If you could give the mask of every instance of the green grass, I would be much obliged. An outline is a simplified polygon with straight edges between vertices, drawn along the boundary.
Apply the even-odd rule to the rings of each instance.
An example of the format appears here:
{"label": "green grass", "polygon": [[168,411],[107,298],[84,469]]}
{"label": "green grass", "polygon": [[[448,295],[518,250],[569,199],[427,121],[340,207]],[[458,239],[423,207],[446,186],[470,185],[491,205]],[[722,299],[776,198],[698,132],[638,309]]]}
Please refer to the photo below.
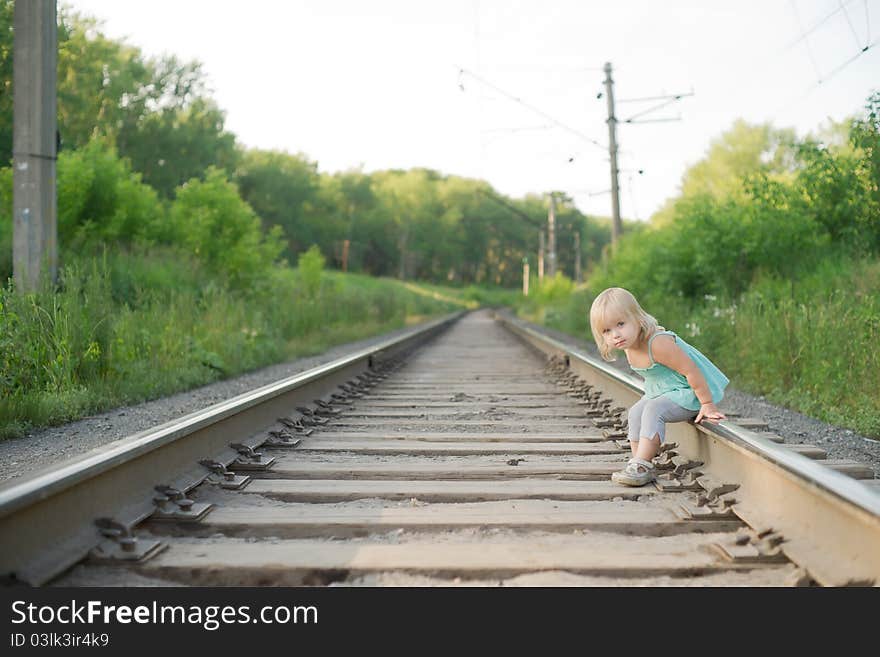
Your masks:
{"label": "green grass", "polygon": [[[708,296],[695,305],[673,295],[661,308],[645,308],[668,329],[675,331],[717,363],[731,379],[731,386],[818,419],[880,439],[880,340],[880,260],[831,256],[822,261],[813,272],[796,282],[776,276],[762,276],[734,301]],[[534,299],[518,304],[518,316],[591,341],[587,313],[593,296],[587,287],[547,300]]]}
{"label": "green grass", "polygon": [[435,299],[452,303],[463,308],[472,309],[480,307],[491,307],[512,306],[519,302],[522,295],[520,291],[505,288],[485,287],[470,285],[462,287],[450,287],[421,282],[406,282],[402,284],[408,289],[416,293],[431,297]]}
{"label": "green grass", "polygon": [[289,359],[323,352],[331,346],[379,334],[455,310],[460,306],[413,291],[396,281],[325,271],[317,289],[305,290],[296,270],[277,268],[258,290],[236,291],[221,287],[200,269],[167,251],[144,253],[117,253],[74,259],[62,272],[60,291],[23,296],[6,287],[0,293],[0,438],[16,437],[33,428],[62,423],[114,407],[161,397]]}

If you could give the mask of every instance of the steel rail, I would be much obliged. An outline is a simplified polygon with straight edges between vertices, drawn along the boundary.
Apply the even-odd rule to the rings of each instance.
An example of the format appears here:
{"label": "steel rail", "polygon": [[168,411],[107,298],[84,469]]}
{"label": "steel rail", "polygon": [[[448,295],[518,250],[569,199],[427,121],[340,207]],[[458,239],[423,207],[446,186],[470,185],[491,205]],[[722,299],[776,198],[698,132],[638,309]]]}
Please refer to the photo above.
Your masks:
{"label": "steel rail", "polygon": [[[185,493],[213,474],[201,461],[208,459],[227,465],[240,455],[229,443],[258,447],[268,438],[267,431],[294,408],[336,391],[339,385],[436,336],[466,313],[462,310],[416,327],[404,334],[322,365],[139,433],[124,438],[0,488],[0,574],[9,582],[20,582],[35,586],[42,585],[88,555],[106,536],[94,522],[99,518],[110,518],[126,529],[156,512],[157,486],[166,485]],[[155,551],[163,547],[157,544],[140,548]]]}
{"label": "steel rail", "polygon": [[[816,582],[828,586],[880,584],[880,494],[856,480],[782,447],[754,432],[726,420],[716,425],[669,424],[666,439],[679,445],[678,450],[689,458],[704,462],[700,469],[718,481],[738,484],[732,512],[757,532],[774,532],[782,536],[781,551],[792,561],[805,569]],[[619,404],[629,406],[645,393],[641,380],[615,369],[607,363],[544,334],[503,313],[496,313],[496,320],[543,355],[563,358],[572,372],[586,382],[601,388],[604,396]]]}

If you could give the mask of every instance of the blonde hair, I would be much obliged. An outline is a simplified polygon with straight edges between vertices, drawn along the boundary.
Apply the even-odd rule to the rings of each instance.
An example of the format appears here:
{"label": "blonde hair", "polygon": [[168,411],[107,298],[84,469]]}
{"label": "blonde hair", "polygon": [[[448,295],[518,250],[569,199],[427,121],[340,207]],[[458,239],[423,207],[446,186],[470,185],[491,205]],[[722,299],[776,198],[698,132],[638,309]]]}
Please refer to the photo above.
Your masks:
{"label": "blonde hair", "polygon": [[639,339],[647,339],[659,329],[662,329],[655,318],[643,310],[635,298],[630,292],[623,288],[613,287],[603,291],[594,299],[590,311],[590,323],[593,336],[603,360],[610,361],[616,360],[611,355],[612,348],[605,341],[602,334],[602,327],[609,315],[626,318],[635,322],[640,326]]}

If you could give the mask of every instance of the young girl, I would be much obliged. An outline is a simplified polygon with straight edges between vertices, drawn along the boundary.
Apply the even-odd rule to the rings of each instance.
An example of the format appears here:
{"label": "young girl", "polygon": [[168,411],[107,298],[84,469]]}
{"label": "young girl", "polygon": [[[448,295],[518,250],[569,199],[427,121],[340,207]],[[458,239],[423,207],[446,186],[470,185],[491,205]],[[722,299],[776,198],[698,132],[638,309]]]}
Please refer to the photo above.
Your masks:
{"label": "young girl", "polygon": [[630,410],[628,416],[628,436],[633,456],[623,470],[612,475],[612,481],[629,486],[641,486],[655,479],[654,468],[651,460],[658,452],[661,444],[665,439],[665,423],[692,420],[699,424],[703,419],[716,424],[727,417],[716,408],[729,380],[709,359],[674,333],[659,326],[656,319],[644,311],[630,292],[621,288],[607,288],[595,298],[590,311],[591,330],[603,359],[612,362],[611,350],[618,349],[624,350],[630,367],[645,378],[645,394]]}

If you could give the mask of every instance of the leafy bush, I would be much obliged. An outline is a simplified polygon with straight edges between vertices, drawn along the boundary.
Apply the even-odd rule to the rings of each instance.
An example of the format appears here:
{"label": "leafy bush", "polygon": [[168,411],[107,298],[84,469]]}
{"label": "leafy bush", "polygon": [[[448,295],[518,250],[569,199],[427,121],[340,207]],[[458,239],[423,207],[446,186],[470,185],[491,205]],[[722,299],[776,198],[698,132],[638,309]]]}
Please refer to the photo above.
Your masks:
{"label": "leafy bush", "polygon": [[140,174],[133,172],[127,160],[121,159],[113,148],[100,139],[95,139],[82,149],[71,151],[62,151],[59,155],[57,171],[58,213],[58,233],[60,247],[76,248],[101,242],[118,242],[126,244],[148,237],[165,212],[155,191],[141,181]]}
{"label": "leafy bush", "polygon": [[298,272],[299,276],[305,296],[310,300],[316,298],[321,286],[322,277],[326,260],[317,245],[312,245],[307,251],[301,254],[298,259]]}
{"label": "leafy bush", "polygon": [[186,252],[195,256],[204,263],[210,272],[220,275],[235,288],[250,287],[272,268],[283,248],[280,228],[276,226],[264,234],[259,219],[247,203],[241,199],[235,186],[228,181],[223,171],[210,167],[203,182],[194,178],[178,188],[166,222],[156,236],[162,241],[179,245]]}

